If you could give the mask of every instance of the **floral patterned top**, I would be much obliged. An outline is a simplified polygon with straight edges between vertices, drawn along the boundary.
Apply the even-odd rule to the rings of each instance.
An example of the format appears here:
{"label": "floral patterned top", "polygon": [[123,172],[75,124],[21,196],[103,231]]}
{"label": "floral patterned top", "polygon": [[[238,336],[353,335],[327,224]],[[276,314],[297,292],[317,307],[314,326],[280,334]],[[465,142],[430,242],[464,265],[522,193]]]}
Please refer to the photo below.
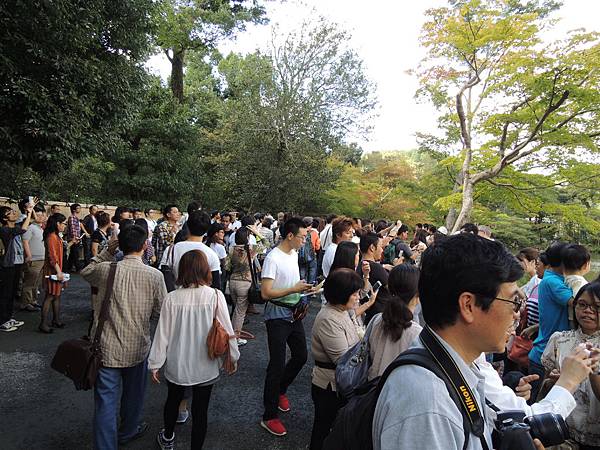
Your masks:
{"label": "floral patterned top", "polygon": [[[579,386],[573,395],[577,405],[575,409],[566,420],[572,439],[581,444],[592,446],[600,446],[600,402],[595,396],[588,377]],[[600,346],[600,330],[591,335],[586,335],[579,329],[553,333],[540,360],[547,370],[560,369],[564,358],[574,350],[581,343],[590,342],[596,347]]]}

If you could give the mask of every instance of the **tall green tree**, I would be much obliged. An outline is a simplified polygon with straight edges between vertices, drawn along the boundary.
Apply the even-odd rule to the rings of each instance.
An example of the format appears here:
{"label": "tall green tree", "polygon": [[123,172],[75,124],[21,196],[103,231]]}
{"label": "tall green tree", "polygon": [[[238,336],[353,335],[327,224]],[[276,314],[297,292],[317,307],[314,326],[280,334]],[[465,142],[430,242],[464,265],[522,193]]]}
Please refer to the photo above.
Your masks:
{"label": "tall green tree", "polygon": [[7,0],[0,3],[0,159],[31,167],[38,172],[46,172],[66,167],[75,157],[111,151],[118,142],[120,133],[135,113],[135,100],[143,87],[145,74],[142,65],[149,51],[149,35],[152,30],[151,14],[154,6],[152,0],[92,0],[81,2],[66,0],[47,1],[35,0],[29,1]]}
{"label": "tall green tree", "polygon": [[450,7],[432,9],[427,12],[428,20],[423,27],[422,42],[429,52],[418,69],[421,87],[418,94],[430,100],[441,112],[439,123],[444,136],[426,137],[425,144],[448,149],[456,173],[454,191],[439,203],[448,207],[447,224],[449,229],[456,230],[469,218],[473,209],[476,186],[500,176],[509,166],[524,172],[535,166],[553,173],[567,160],[597,154],[600,132],[598,117],[600,110],[600,39],[597,33],[575,32],[564,39],[551,43],[543,42],[541,32],[554,24],[550,14],[558,7],[555,2],[534,0],[523,3],[512,0],[463,0],[452,2]]}
{"label": "tall green tree", "polygon": [[217,44],[225,38],[230,38],[238,31],[244,29],[247,23],[266,23],[265,9],[257,0],[162,0],[159,7],[158,30],[155,41],[165,54],[171,64],[171,71],[170,84],[173,95],[179,102],[183,102],[184,96],[184,69],[186,65],[188,53],[195,52],[206,55],[215,49]]}

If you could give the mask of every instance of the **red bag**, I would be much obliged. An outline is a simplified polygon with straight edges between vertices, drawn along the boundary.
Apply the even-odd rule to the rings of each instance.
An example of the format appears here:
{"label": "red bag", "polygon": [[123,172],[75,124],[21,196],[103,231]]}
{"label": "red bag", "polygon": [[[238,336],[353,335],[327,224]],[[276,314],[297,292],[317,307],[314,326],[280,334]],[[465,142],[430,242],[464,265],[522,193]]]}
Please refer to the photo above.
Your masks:
{"label": "red bag", "polygon": [[519,335],[515,335],[511,349],[508,355],[508,358],[522,367],[528,367],[529,363],[528,354],[533,346],[533,341],[530,339]]}

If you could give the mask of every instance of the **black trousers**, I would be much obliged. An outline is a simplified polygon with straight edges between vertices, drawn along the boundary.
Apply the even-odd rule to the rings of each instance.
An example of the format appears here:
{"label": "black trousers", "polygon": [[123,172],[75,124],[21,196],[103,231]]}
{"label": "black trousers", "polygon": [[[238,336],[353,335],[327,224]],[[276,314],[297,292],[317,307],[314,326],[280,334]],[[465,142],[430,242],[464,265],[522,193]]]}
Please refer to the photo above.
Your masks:
{"label": "black trousers", "polygon": [[335,391],[332,391],[330,384],[327,389],[323,389],[313,384],[311,386],[311,395],[314,405],[315,412],[310,444],[310,450],[321,450],[324,440],[329,434],[338,411],[342,407],[342,402],[338,397]]}
{"label": "black trousers", "polygon": [[[192,386],[193,397],[191,409],[192,415],[192,429],[191,450],[201,450],[207,433],[207,414],[212,388],[213,385],[201,386]],[[164,419],[165,437],[170,438],[173,434],[179,410],[179,405],[183,398],[187,386],[182,386],[172,383],[167,380],[168,392],[168,396],[164,408]]]}
{"label": "black trousers", "polygon": [[0,268],[0,326],[12,318],[13,314],[14,303],[17,291],[17,288],[21,271],[21,266],[22,265],[4,268]]}
{"label": "black trousers", "polygon": [[[269,363],[267,367],[264,389],[264,421],[278,417],[278,403],[279,395],[285,393],[306,362],[307,358],[306,338],[302,321],[291,322],[281,319],[266,320],[269,355]],[[286,344],[289,348],[292,356],[286,364]]]}
{"label": "black trousers", "polygon": [[79,259],[80,255],[80,251],[82,248],[82,244],[81,243],[77,244],[73,244],[69,251],[68,258],[66,266],[67,270],[72,271],[79,271],[81,267]]}
{"label": "black trousers", "polygon": [[535,374],[539,374],[539,379],[531,382],[530,383],[532,387],[531,394],[528,404],[531,405],[536,402],[541,386],[545,376],[545,369],[543,366],[532,361],[530,361],[528,370],[530,375]]}

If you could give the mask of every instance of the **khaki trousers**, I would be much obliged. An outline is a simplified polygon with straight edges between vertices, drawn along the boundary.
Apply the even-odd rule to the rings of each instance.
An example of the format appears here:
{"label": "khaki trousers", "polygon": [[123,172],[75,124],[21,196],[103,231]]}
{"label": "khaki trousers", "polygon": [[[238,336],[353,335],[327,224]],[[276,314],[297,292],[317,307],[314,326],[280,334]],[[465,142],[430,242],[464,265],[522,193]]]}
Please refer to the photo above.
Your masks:
{"label": "khaki trousers", "polygon": [[37,303],[37,292],[41,283],[42,269],[45,261],[41,260],[39,261],[32,261],[23,265],[24,278],[23,279],[23,286],[21,300],[21,308],[31,304]]}

